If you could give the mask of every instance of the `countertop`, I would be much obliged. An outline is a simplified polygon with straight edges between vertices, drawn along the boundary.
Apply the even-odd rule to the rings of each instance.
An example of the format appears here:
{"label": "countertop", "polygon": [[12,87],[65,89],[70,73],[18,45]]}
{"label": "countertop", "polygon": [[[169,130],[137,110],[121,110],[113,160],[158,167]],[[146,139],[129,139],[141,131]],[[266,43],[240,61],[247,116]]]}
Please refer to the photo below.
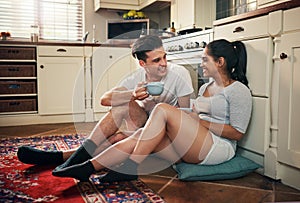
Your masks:
{"label": "countertop", "polygon": [[300,6],[300,1],[298,0],[293,0],[286,2],[263,8],[257,9],[256,10],[241,14],[229,17],[214,21],[213,25],[215,26],[220,25],[226,24],[234,22],[251,18],[260,16],[265,15],[271,12],[279,10],[285,10],[293,8],[298,7]]}
{"label": "countertop", "polygon": [[15,45],[34,46],[40,46],[44,45],[45,46],[84,46],[101,47],[99,46],[106,47],[130,47],[130,44],[123,43],[123,44],[102,43],[100,43],[82,42],[78,41],[67,41],[47,40],[40,40],[37,42],[31,42],[30,39],[18,39],[10,38],[6,40],[0,40],[0,45]]}

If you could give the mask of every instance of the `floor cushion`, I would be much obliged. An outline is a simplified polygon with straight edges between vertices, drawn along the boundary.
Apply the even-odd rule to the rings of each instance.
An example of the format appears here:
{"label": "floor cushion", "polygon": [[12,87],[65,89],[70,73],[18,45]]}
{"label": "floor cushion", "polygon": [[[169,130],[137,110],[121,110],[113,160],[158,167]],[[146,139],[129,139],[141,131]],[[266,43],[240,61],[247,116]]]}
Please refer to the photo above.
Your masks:
{"label": "floor cushion", "polygon": [[182,162],[183,163],[173,164],[173,168],[177,171],[179,180],[189,181],[206,180],[218,180],[233,179],[238,178],[244,176],[253,171],[261,167],[260,165],[251,160],[244,157],[240,155],[237,155],[228,161],[217,165],[201,165],[193,164]]}

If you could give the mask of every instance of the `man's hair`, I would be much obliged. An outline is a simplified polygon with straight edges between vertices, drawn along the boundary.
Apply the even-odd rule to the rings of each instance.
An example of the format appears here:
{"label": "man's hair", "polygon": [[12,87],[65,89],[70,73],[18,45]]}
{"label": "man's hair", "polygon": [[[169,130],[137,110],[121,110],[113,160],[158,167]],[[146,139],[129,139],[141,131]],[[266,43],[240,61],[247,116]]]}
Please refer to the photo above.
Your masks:
{"label": "man's hair", "polygon": [[163,46],[162,44],[162,40],[157,36],[150,35],[146,35],[146,36],[139,38],[136,40],[132,47],[132,53],[133,57],[139,59],[137,60],[141,60],[146,61],[147,57],[146,52],[152,51]]}

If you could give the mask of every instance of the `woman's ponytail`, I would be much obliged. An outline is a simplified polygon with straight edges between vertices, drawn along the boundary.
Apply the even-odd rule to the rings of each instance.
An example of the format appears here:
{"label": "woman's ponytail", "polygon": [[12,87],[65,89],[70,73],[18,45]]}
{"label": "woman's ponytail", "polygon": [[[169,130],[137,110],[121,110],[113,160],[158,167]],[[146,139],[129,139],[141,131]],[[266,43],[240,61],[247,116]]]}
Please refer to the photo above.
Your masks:
{"label": "woman's ponytail", "polygon": [[237,80],[248,86],[248,81],[246,76],[247,66],[247,55],[245,45],[240,41],[233,41],[232,44],[237,59],[236,63],[232,69],[231,74],[231,78],[235,80]]}

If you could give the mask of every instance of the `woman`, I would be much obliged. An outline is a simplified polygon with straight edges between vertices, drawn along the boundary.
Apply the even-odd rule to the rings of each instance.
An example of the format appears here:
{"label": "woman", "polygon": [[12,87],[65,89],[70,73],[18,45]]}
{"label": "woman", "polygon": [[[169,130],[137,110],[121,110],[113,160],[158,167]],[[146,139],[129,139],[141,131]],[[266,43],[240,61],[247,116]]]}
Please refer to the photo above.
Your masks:
{"label": "woman", "polygon": [[242,42],[238,41],[232,43],[225,40],[217,40],[208,44],[204,51],[202,58],[203,76],[213,78],[210,82],[205,84],[200,88],[198,97],[194,102],[192,112],[188,113],[167,104],[161,103],[156,106],[153,111],[144,127],[131,136],[113,145],[97,156],[80,164],[61,169],[57,169],[53,171],[53,175],[63,177],[72,177],[83,181],[87,181],[90,175],[96,171],[122,163],[100,180],[106,182],[129,180],[137,179],[137,166],[151,153],[156,153],[160,156],[172,162],[181,161],[197,164],[218,164],[229,160],[235,155],[236,147],[236,142],[241,139],[246,131],[251,116],[252,104],[251,92],[248,87],[248,82],[246,76],[246,64],[247,58],[245,46]]}

